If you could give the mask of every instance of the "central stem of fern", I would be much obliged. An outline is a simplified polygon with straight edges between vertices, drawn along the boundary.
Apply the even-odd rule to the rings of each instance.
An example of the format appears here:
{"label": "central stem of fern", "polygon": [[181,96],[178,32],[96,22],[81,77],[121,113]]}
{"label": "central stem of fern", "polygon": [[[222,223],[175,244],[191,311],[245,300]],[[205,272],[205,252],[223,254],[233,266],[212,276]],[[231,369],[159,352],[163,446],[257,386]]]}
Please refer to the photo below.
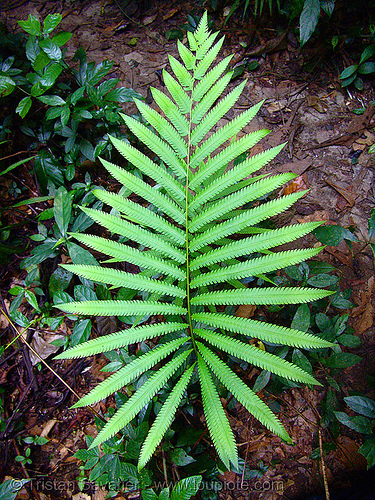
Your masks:
{"label": "central stem of fern", "polygon": [[195,341],[193,330],[191,313],[190,294],[190,261],[189,238],[189,219],[188,212],[189,202],[188,204],[189,196],[189,179],[190,167],[191,145],[191,127],[192,123],[191,120],[192,102],[192,98],[190,102],[189,119],[189,128],[187,142],[188,148],[188,152],[186,160],[186,175],[185,198],[185,222],[186,254],[186,286],[187,300],[188,322],[188,327],[194,349],[197,354],[197,347]]}

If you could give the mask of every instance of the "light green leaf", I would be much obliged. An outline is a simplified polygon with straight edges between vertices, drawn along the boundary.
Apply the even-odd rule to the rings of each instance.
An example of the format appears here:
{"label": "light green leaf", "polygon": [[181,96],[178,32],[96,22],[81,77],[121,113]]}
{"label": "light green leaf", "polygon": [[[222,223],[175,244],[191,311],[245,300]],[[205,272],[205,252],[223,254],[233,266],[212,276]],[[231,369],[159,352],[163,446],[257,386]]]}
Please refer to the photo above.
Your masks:
{"label": "light green leaf", "polygon": [[163,367],[158,370],[153,376],[148,379],[128,401],[119,408],[115,414],[99,433],[90,446],[91,449],[107,440],[122,428],[126,426],[166,383],[169,379],[183,363],[191,353],[191,350],[180,354]]}
{"label": "light green leaf", "polygon": [[155,450],[171,423],[184,393],[192,375],[194,368],[193,364],[182,376],[179,381],[175,386],[160,410],[153,424],[141,449],[138,464],[138,470],[142,469],[150,459]]}
{"label": "light green leaf", "polygon": [[200,355],[198,355],[199,377],[201,386],[203,407],[207,425],[210,433],[210,436],[221,459],[227,468],[230,469],[230,463],[237,469],[238,463],[238,456],[233,434],[230,427],[219,397],[206,364]]}

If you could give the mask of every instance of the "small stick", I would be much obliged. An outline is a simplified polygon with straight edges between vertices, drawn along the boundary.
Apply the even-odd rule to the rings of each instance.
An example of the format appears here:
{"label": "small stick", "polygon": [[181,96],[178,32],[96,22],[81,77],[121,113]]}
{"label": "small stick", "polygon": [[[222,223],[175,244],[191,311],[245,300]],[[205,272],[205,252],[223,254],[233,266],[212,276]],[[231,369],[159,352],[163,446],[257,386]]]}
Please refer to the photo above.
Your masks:
{"label": "small stick", "polygon": [[318,431],[319,441],[319,445],[321,461],[321,466],[323,478],[325,492],[326,500],[330,500],[330,497],[326,472],[324,457],[323,452],[322,433],[320,427]]}
{"label": "small stick", "polygon": [[248,437],[246,450],[244,464],[241,479],[241,485],[240,487],[242,490],[243,486],[245,472],[245,469],[248,456],[249,447],[250,443],[252,429],[253,423],[253,417],[251,414],[251,421],[249,433],[249,437]]}

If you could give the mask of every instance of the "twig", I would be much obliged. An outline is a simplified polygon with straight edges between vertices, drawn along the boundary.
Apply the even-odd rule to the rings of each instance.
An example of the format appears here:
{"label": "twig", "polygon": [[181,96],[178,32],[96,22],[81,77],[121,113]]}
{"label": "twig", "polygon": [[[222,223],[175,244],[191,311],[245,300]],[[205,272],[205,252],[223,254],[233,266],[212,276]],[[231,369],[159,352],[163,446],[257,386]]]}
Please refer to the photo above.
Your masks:
{"label": "twig", "polygon": [[[39,354],[27,341],[23,335],[24,330],[19,334],[17,329],[13,322],[4,310],[4,309],[0,308],[1,311],[4,315],[14,330],[31,351],[39,360],[50,372],[54,374],[54,375],[65,387],[79,399],[81,399],[77,392],[66,383],[45,361]],[[97,417],[102,421],[105,422],[105,421],[96,410],[94,410],[90,405],[86,407]]]}
{"label": "twig", "polygon": [[249,448],[251,435],[253,423],[253,417],[251,414],[251,421],[249,433],[249,438],[248,436],[246,451],[245,456],[243,469],[241,479],[241,485],[240,487],[242,490],[243,486],[245,472],[245,469],[247,461]]}
{"label": "twig", "polygon": [[168,481],[167,471],[165,455],[164,454],[164,450],[162,450],[162,455],[163,471],[165,482],[167,487],[169,486]]}
{"label": "twig", "polygon": [[326,500],[330,500],[330,496],[329,491],[325,465],[323,450],[322,435],[321,429],[319,428],[318,432],[319,442],[320,456],[321,462],[320,460],[322,472],[324,485],[325,493]]}
{"label": "twig", "polygon": [[4,437],[9,427],[15,416],[16,415],[18,414],[18,410],[29,390],[33,382],[33,380],[31,380],[20,398],[15,408],[14,409],[12,414],[7,421],[6,425],[0,436],[0,440]]}

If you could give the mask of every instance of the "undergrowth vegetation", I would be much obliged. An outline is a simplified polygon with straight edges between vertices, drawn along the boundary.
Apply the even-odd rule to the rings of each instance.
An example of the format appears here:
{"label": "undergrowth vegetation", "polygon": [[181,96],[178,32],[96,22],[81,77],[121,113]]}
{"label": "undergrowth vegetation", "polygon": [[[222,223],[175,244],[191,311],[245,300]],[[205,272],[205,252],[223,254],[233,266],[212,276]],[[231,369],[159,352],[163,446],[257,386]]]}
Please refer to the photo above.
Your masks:
{"label": "undergrowth vegetation", "polygon": [[[0,73],[2,164],[0,171],[12,199],[12,205],[1,208],[0,247],[5,263],[14,262],[15,254],[27,255],[21,262],[21,278],[12,279],[8,299],[0,308],[13,334],[1,351],[3,363],[20,340],[31,348],[26,332],[38,331],[58,334],[51,343],[60,353],[55,361],[36,360],[38,370],[49,363],[60,369],[71,358],[104,355],[109,362],[101,371],[113,373],[73,405],[75,409],[104,400],[111,401],[104,416],[95,415],[98,436],[86,436],[87,449],[80,449],[74,456],[82,462],[76,484],[83,490],[88,481],[107,488],[109,498],[119,491],[139,490],[144,500],[187,500],[198,491],[201,481],[214,483],[198,493],[205,500],[217,498],[219,475],[230,469],[247,481],[262,477],[268,468],[261,462],[252,470],[239,453],[229,419],[238,402],[270,431],[288,443],[292,440],[277,415],[281,408],[276,401],[285,389],[319,385],[323,394],[320,427],[330,438],[310,456],[317,460],[336,447],[341,424],[365,436],[361,451],[370,466],[375,465],[374,401],[360,393],[346,394],[339,377],[340,371],[362,359],[352,352],[362,344],[348,323],[348,310],[353,307],[349,290],[341,290],[339,270],[315,258],[324,247],[302,248],[295,242],[293,250],[273,250],[280,245],[292,243],[310,233],[326,246],[357,241],[353,233],[345,228],[313,222],[282,227],[278,216],[304,195],[304,191],[277,197],[274,192],[294,178],[294,174],[264,175],[258,171],[277,156],[284,144],[253,155],[251,149],[269,133],[264,129],[244,135],[242,129],[254,118],[263,103],[255,104],[220,129],[215,125],[236,103],[247,82],[231,86],[235,70],[228,70],[232,56],[220,59],[223,38],[212,32],[206,13],[199,21],[191,18],[185,46],[178,40],[179,60],[169,56],[170,72],[162,72],[168,94],[152,88],[152,96],[161,113],[146,104],[139,92],[119,86],[110,61],[92,64],[81,47],[69,61],[64,49],[72,34],[55,31],[63,16],[54,13],[41,22],[33,16],[19,23],[28,36],[3,35],[0,40],[4,50]],[[19,445],[28,445],[14,462],[32,467],[36,445],[45,445],[43,438],[28,436],[24,423],[13,416],[9,425],[0,399],[0,433],[8,441],[16,432]],[[342,78],[345,85],[357,82],[360,74],[370,74],[372,48]],[[299,2],[299,15],[314,3],[316,24],[322,11],[329,16],[335,2]],[[283,9],[284,2],[255,2],[256,15]],[[255,306],[255,317],[242,318],[236,315],[237,307],[245,304]],[[133,116],[123,115],[122,103],[134,100],[139,113]],[[13,499],[17,493],[6,480],[0,490]],[[374,213],[369,222],[369,241],[363,242],[373,248]],[[21,137],[19,155],[12,149],[16,133]],[[255,368],[254,385],[246,376],[248,368]],[[234,2],[232,9],[245,8],[250,2]],[[26,183],[17,173],[26,171]]]}

